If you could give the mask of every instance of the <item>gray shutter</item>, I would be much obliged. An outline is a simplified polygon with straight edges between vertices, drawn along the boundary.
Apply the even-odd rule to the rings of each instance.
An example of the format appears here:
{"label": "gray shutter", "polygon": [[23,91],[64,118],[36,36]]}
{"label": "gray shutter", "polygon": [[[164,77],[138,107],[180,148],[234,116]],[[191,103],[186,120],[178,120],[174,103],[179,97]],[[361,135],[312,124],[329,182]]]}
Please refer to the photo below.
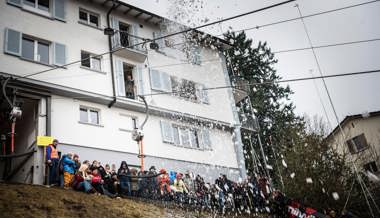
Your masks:
{"label": "gray shutter", "polygon": [[144,85],[143,72],[142,65],[140,64],[136,66],[138,79],[138,85],[137,94],[139,95],[143,95],[144,93]]}
{"label": "gray shutter", "polygon": [[115,66],[115,71],[116,87],[116,92],[117,96],[126,96],[125,87],[124,76],[123,65],[123,61],[119,59],[115,58],[115,62],[114,60]]}
{"label": "gray shutter", "polygon": [[112,49],[113,49],[117,48],[121,46],[120,37],[119,26],[119,22],[116,18],[111,16],[110,19],[111,28],[114,29],[115,33],[111,38]]}
{"label": "gray shutter", "polygon": [[[158,50],[163,51],[163,50],[165,46],[164,39],[159,39],[154,41],[158,44],[159,48]],[[154,39],[158,38],[162,36],[162,32],[160,31],[156,32],[153,32],[153,37]]]}
{"label": "gray shutter", "polygon": [[160,125],[161,123],[161,129],[162,137],[164,142],[172,143],[174,142],[173,131],[172,127],[170,122],[165,121],[161,120]]}
{"label": "gray shutter", "polygon": [[133,47],[133,49],[140,50],[142,51],[143,50],[143,46],[142,44],[140,45],[136,45],[143,42],[138,38],[134,37],[135,36],[139,37],[139,24],[133,24],[131,27],[131,34],[132,36],[130,37],[131,43],[131,45],[135,45]]}
{"label": "gray shutter", "polygon": [[168,74],[164,72],[160,72],[161,74],[161,86],[162,84],[161,90],[164,91],[168,92],[172,91],[171,79],[169,75]]}
{"label": "gray shutter", "polygon": [[22,6],[22,0],[7,0],[8,3],[12,5],[14,5],[20,7]]}
{"label": "gray shutter", "polygon": [[53,14],[54,18],[61,20],[65,20],[65,0],[53,0]]}
{"label": "gray shutter", "polygon": [[201,64],[201,48],[199,47],[195,47],[193,51],[193,63],[199,65]]}
{"label": "gray shutter", "polygon": [[53,54],[54,58],[53,59],[53,63],[56,65],[65,65],[66,63],[66,46],[62,44],[58,43],[54,42],[56,43],[53,43]]}
{"label": "gray shutter", "polygon": [[208,129],[205,128],[200,131],[200,137],[201,147],[204,149],[211,149],[211,145],[210,134]]}
{"label": "gray shutter", "polygon": [[160,72],[156,70],[152,69],[150,71],[150,79],[151,89],[156,90],[161,90],[161,85]]}
{"label": "gray shutter", "polygon": [[21,49],[22,33],[11,29],[6,28],[5,30],[5,34],[4,49],[5,53],[7,53],[19,56],[21,55]]}
{"label": "gray shutter", "polygon": [[206,89],[205,91],[205,86],[200,84],[198,84],[196,90],[196,94],[199,101],[199,102],[204,103],[209,103],[208,93]]}

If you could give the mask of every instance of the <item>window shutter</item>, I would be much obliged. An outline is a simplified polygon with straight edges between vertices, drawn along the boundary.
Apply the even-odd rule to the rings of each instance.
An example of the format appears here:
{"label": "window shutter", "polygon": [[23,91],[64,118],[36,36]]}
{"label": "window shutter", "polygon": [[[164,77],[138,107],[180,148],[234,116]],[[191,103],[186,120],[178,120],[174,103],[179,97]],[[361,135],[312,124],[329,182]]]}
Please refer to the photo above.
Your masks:
{"label": "window shutter", "polygon": [[119,22],[116,18],[111,16],[110,19],[111,28],[114,29],[115,33],[111,38],[112,49],[113,49],[117,48],[121,46],[120,37],[119,26]]}
{"label": "window shutter", "polygon": [[61,65],[65,65],[66,63],[66,46],[62,44],[58,43],[54,42],[56,43],[53,43],[53,51],[54,49],[53,56],[54,54],[53,62],[54,64],[59,66]]}
{"label": "window shutter", "polygon": [[143,95],[144,93],[144,85],[143,74],[143,70],[141,64],[140,64],[135,67],[135,68],[137,71],[138,81],[138,85],[137,94],[139,95]]}
{"label": "window shutter", "polygon": [[131,43],[132,46],[133,44],[133,49],[140,50],[142,50],[142,45],[136,45],[141,42],[140,41],[140,40],[134,36],[139,36],[139,30],[138,32],[139,26],[138,24],[133,24],[131,27],[131,34],[132,36],[130,37]]}
{"label": "window shutter", "polygon": [[115,62],[115,68],[116,86],[116,90],[117,96],[126,96],[125,87],[124,77],[123,64],[122,60],[118,59],[115,59],[114,64]]}
{"label": "window shutter", "polygon": [[202,147],[202,148],[207,149],[211,149],[211,143],[209,130],[204,128],[199,132],[201,132],[200,136],[201,135],[200,139]]}
{"label": "window shutter", "polygon": [[164,121],[161,120],[161,129],[162,137],[164,142],[173,143],[174,139],[173,138],[173,130],[170,122]]}
{"label": "window shutter", "polygon": [[5,31],[5,41],[4,45],[5,52],[11,54],[19,56],[21,55],[21,49],[22,33],[11,29],[6,28]]}
{"label": "window shutter", "polygon": [[21,1],[23,0],[7,0],[8,3],[15,6],[21,7],[22,6],[22,2]]}
{"label": "window shutter", "polygon": [[151,89],[156,90],[161,90],[161,85],[160,72],[156,70],[152,69],[150,71],[150,77]]}
{"label": "window shutter", "polygon": [[205,104],[209,103],[208,93],[206,89],[205,91],[205,86],[203,85],[198,84],[197,87],[196,93],[198,100],[202,103],[207,103]]}
{"label": "window shutter", "polygon": [[193,51],[193,63],[199,65],[201,64],[201,48],[199,47],[195,47]]}
{"label": "window shutter", "polygon": [[164,72],[160,72],[161,74],[161,85],[162,85],[161,89],[162,91],[171,92],[172,90],[171,80],[170,76],[166,73]]}
{"label": "window shutter", "polygon": [[65,20],[65,0],[53,0],[53,14],[54,18],[61,20]]}
{"label": "window shutter", "polygon": [[[164,39],[159,39],[154,41],[158,44],[159,48],[159,50],[163,51],[164,47],[165,47],[164,43]],[[153,32],[153,37],[154,39],[158,38],[162,36],[162,32],[160,31],[156,31],[158,32]]]}

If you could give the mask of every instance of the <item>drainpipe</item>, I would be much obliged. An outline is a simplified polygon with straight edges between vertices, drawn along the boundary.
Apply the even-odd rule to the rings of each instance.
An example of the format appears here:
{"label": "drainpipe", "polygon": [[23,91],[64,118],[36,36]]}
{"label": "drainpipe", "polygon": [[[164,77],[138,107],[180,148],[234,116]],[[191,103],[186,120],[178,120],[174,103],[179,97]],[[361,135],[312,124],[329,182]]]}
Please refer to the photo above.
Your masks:
{"label": "drainpipe", "polygon": [[[112,80],[113,95],[113,99],[108,105],[109,109],[110,108],[115,104],[117,99],[116,98],[115,81],[114,69],[113,62],[112,44],[112,35],[108,35],[109,52],[110,56],[110,61]],[[111,28],[110,21],[110,15],[113,10],[117,7],[114,1],[113,4],[113,5],[107,13],[107,28]]]}

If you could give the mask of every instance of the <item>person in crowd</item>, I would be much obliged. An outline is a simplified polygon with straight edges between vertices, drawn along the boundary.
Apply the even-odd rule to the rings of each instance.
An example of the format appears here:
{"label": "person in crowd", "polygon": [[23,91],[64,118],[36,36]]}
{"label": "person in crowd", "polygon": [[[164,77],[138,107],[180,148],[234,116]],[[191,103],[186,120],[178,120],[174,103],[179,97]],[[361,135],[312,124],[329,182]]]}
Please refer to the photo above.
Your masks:
{"label": "person in crowd", "polygon": [[173,184],[172,188],[175,193],[175,198],[178,203],[183,203],[184,199],[184,194],[187,193],[188,193],[188,191],[182,178],[184,176],[180,173],[177,173],[176,178],[173,183]]}
{"label": "person in crowd", "polygon": [[116,172],[112,172],[111,168],[109,164],[106,164],[105,167],[105,173],[103,177],[104,183],[104,188],[108,190],[109,192],[113,194],[117,194],[117,184],[114,183],[117,182],[117,176]]}
{"label": "person in crowd", "polygon": [[90,174],[88,174],[90,163],[88,160],[84,160],[74,177],[74,180],[72,185],[74,190],[80,191],[84,191],[86,193],[90,193],[94,192],[94,190],[91,184],[92,175]]}
{"label": "person in crowd", "polygon": [[148,192],[149,187],[148,182],[149,181],[147,177],[148,177],[148,171],[139,171],[138,174],[138,196],[147,198],[149,195],[149,190]]}
{"label": "person in crowd", "polygon": [[57,172],[58,177],[59,181],[59,185],[62,189],[64,186],[64,173],[63,160],[65,159],[66,155],[67,154],[63,154],[58,163]]}
{"label": "person in crowd", "polygon": [[196,200],[195,193],[194,181],[193,174],[189,171],[187,170],[183,179],[185,185],[188,192],[186,196],[186,198],[190,204]]}
{"label": "person in crowd", "polygon": [[54,139],[52,144],[48,145],[46,148],[46,158],[48,169],[49,174],[48,179],[48,185],[57,185],[59,181],[58,179],[58,175],[57,174],[58,170],[59,156],[57,146],[58,148],[59,141],[56,139]]}
{"label": "person in crowd", "polygon": [[169,175],[165,169],[160,169],[160,174],[162,174],[158,177],[158,181],[161,197],[163,197],[169,195],[171,191],[170,186],[170,180]]}
{"label": "person in crowd", "polygon": [[81,165],[79,158],[79,155],[75,154],[74,153],[73,159],[75,163],[75,173],[77,173]]}
{"label": "person in crowd", "polygon": [[131,175],[130,170],[126,161],[122,161],[119,169],[117,175],[119,179],[120,187],[121,194],[125,195],[127,192],[128,196],[131,196],[132,192],[131,187]]}
{"label": "person in crowd", "polygon": [[117,196],[113,194],[109,192],[108,191],[108,190],[104,188],[103,183],[104,185],[104,180],[102,178],[100,173],[98,169],[95,168],[92,172],[92,175],[91,184],[97,192],[97,193],[106,195],[113,198],[114,197],[116,197]]}
{"label": "person in crowd", "polygon": [[74,177],[76,165],[74,161],[73,159],[72,161],[73,155],[72,153],[68,153],[63,160],[63,164],[64,180],[64,188],[66,188],[66,189],[70,188]]}
{"label": "person in crowd", "polygon": [[148,196],[154,199],[156,199],[158,196],[158,182],[157,177],[156,179],[157,174],[155,166],[151,166],[147,174],[148,178],[147,177],[148,187]]}
{"label": "person in crowd", "polygon": [[174,181],[176,178],[177,173],[174,171],[169,171],[170,185],[173,185]]}
{"label": "person in crowd", "polygon": [[89,169],[92,171],[95,169],[98,169],[100,165],[100,162],[96,160],[93,160],[93,161]]}
{"label": "person in crowd", "polygon": [[111,171],[113,174],[117,174],[116,166],[117,165],[113,164],[111,166]]}
{"label": "person in crowd", "polygon": [[135,197],[137,197],[137,193],[139,188],[138,186],[137,169],[133,168],[130,170],[131,174],[132,177],[130,178],[131,184],[131,195]]}

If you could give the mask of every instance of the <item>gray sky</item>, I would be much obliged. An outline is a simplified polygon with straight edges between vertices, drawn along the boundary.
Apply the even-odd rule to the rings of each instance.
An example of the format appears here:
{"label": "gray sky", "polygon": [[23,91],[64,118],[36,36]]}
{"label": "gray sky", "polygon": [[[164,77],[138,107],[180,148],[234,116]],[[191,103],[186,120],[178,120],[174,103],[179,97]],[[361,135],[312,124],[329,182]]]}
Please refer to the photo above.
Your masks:
{"label": "gray sky", "polygon": [[[309,31],[312,42],[314,46],[369,39],[380,38],[380,1],[374,3],[305,19],[306,24]],[[340,120],[347,115],[380,110],[380,73],[376,74],[325,79]],[[324,75],[344,73],[369,70],[380,69],[380,41],[317,49],[316,53]],[[225,18],[273,4],[281,2],[281,0],[268,0],[264,1],[252,0],[184,0],[188,2],[193,2],[190,8],[181,8],[190,12],[189,17],[198,20],[208,17],[210,22],[221,18]],[[266,40],[273,51],[310,47],[301,20],[291,22],[252,30],[247,32],[248,36],[254,39],[255,43]],[[317,115],[325,117],[318,95],[318,90],[334,128],[337,124],[321,80],[317,80],[315,88],[314,82],[310,80],[289,84],[294,93],[290,99],[295,103],[297,114]],[[230,26],[235,30],[247,28],[291,18],[299,17],[298,11],[293,2],[273,9],[234,20],[203,30],[214,34],[219,34]],[[276,67],[280,75],[285,79],[311,76],[311,71],[316,76],[320,75],[311,50],[275,54],[279,61]],[[311,14],[369,1],[365,0],[299,0],[298,3],[303,15]],[[172,12],[178,9],[171,4],[180,0],[124,0],[129,3],[165,17],[173,19]],[[184,24],[188,24],[186,18],[178,21]]]}

